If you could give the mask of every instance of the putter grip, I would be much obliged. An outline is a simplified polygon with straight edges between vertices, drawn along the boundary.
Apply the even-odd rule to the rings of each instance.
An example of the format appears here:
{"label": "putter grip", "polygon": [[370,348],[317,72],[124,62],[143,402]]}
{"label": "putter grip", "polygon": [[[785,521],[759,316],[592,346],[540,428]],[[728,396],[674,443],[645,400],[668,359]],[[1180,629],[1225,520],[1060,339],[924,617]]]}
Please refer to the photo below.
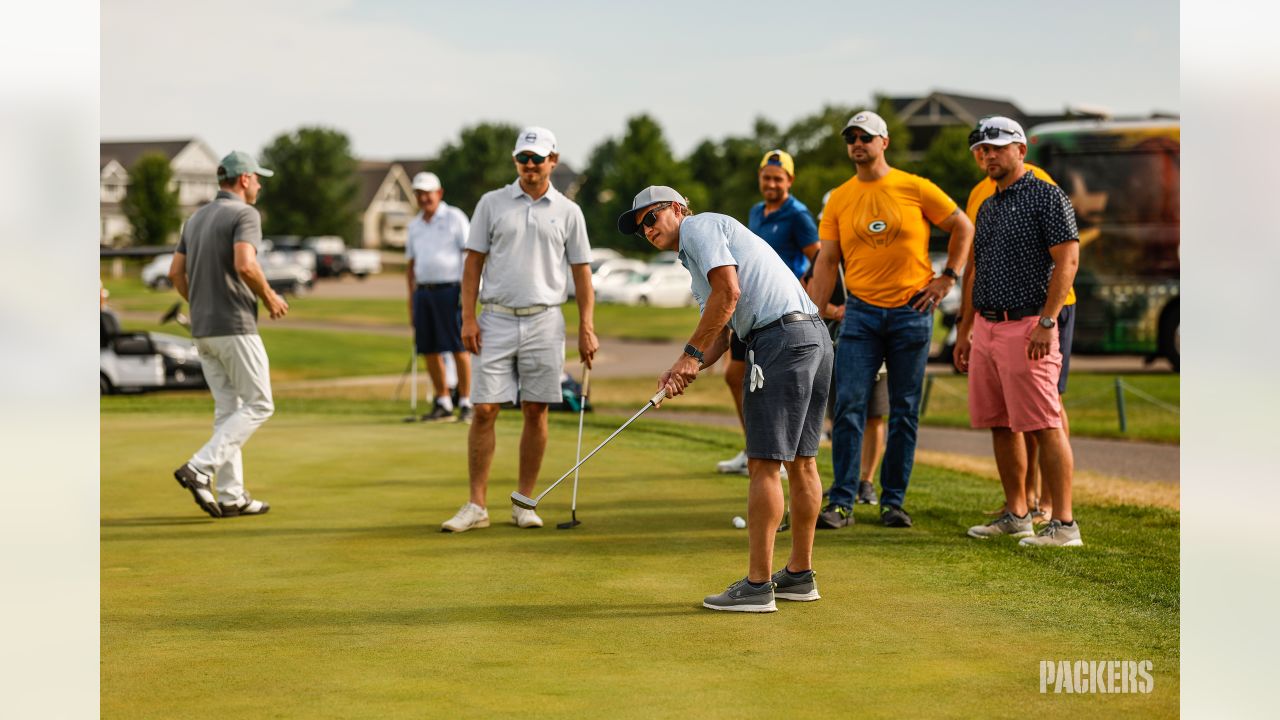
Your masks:
{"label": "putter grip", "polygon": [[666,398],[666,392],[665,387],[660,389],[659,389],[657,393],[652,397],[649,403],[656,405],[664,399]]}

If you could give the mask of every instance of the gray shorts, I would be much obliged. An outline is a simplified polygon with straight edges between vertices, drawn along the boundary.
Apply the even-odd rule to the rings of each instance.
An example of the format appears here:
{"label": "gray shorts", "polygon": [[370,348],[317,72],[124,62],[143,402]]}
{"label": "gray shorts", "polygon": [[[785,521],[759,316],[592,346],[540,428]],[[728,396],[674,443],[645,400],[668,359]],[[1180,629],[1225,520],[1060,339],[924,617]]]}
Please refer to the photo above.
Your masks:
{"label": "gray shorts", "polygon": [[[822,434],[822,424],[831,382],[833,355],[830,338],[823,322],[804,320],[753,333],[748,344],[748,359],[742,390],[747,457],[792,461],[797,457],[816,457]],[[753,379],[761,375],[764,383],[752,390]]]}
{"label": "gray shorts", "polygon": [[519,317],[486,310],[477,318],[481,336],[481,350],[473,363],[473,383],[471,398],[474,403],[504,403],[517,401],[517,391],[522,402],[555,403],[562,401],[560,378],[563,371],[565,350],[565,327],[563,315],[557,306],[537,314]]}

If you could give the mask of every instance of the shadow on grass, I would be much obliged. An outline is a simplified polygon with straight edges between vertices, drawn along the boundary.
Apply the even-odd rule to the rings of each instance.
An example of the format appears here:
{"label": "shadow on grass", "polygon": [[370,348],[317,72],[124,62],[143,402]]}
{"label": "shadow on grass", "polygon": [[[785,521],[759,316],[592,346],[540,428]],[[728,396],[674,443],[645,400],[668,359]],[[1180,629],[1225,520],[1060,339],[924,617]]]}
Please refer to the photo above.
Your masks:
{"label": "shadow on grass", "polygon": [[442,626],[455,627],[460,624],[496,624],[520,626],[531,626],[545,623],[560,624],[566,620],[652,618],[692,615],[706,612],[700,604],[686,600],[672,602],[619,604],[615,603],[511,604],[448,606],[432,605],[428,607],[401,609],[376,608],[364,609],[313,609],[256,607],[252,613],[238,612],[185,615],[145,616],[123,621],[137,626],[168,630],[176,623],[187,629],[215,633],[254,632],[312,628],[328,631],[337,628],[352,629],[374,626]]}
{"label": "shadow on grass", "polygon": [[100,521],[100,527],[146,527],[172,525],[208,525],[215,522],[214,518],[206,517],[127,517],[123,518],[105,518]]}

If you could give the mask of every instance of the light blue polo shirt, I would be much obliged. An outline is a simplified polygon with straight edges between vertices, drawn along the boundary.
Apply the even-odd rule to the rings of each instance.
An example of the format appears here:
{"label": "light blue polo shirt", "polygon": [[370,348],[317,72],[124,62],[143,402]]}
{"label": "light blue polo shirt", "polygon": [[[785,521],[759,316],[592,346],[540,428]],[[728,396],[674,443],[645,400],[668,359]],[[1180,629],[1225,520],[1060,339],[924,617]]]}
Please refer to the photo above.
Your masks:
{"label": "light blue polo shirt", "polygon": [[745,338],[754,329],[772,322],[789,313],[798,312],[816,314],[818,310],[791,270],[768,243],[730,216],[716,213],[701,213],[687,218],[681,223],[679,258],[692,277],[691,290],[703,312],[711,290],[707,272],[717,267],[734,264],[737,268],[740,297],[729,324],[739,338]]}
{"label": "light blue polo shirt", "polygon": [[748,228],[771,245],[797,278],[803,277],[811,265],[803,250],[819,243],[818,229],[807,207],[792,195],[787,200],[775,211],[765,216],[763,201],[756,203],[749,211]]}

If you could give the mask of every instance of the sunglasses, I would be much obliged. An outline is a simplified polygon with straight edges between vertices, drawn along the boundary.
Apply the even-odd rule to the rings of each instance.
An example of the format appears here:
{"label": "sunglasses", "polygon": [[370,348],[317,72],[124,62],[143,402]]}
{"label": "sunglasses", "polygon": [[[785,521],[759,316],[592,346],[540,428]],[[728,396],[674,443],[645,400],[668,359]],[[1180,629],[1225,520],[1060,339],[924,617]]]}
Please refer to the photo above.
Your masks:
{"label": "sunglasses", "polygon": [[853,144],[859,140],[864,144],[870,144],[877,135],[866,133],[859,133],[850,131],[843,134],[844,139],[847,144]]}
{"label": "sunglasses", "polygon": [[540,165],[544,163],[547,157],[526,152],[515,155],[515,162],[522,165],[531,162],[535,165]]}
{"label": "sunglasses", "polygon": [[636,234],[642,238],[646,238],[642,228],[653,227],[657,221],[657,214],[671,205],[671,203],[663,203],[653,207],[643,216],[637,229]]}
{"label": "sunglasses", "polygon": [[968,137],[968,141],[971,146],[979,143],[985,140],[993,140],[998,138],[1001,134],[1006,134],[1015,138],[1021,137],[1021,133],[1011,130],[989,126],[976,129],[971,132]]}

